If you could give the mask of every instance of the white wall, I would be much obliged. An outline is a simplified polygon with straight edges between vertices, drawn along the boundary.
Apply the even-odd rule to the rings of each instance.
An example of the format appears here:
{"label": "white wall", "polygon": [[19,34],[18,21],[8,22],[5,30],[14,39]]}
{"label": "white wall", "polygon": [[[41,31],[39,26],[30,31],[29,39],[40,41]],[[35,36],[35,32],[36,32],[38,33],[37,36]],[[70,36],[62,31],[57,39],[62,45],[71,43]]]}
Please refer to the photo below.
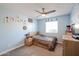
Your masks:
{"label": "white wall", "polygon": [[57,18],[58,22],[58,33],[53,33],[49,34],[45,33],[45,20],[47,19],[40,19],[36,22],[38,22],[38,32],[40,32],[42,34],[50,36],[56,36],[57,37],[59,42],[62,42],[62,36],[65,32],[66,28],[67,27],[65,26],[70,24],[70,15],[64,15],[62,16],[52,17],[52,19]]}
{"label": "white wall", "polygon": [[[17,8],[16,10],[14,5],[13,7],[11,6],[4,6],[0,5],[0,52],[2,52],[9,49],[22,44],[25,42],[23,42],[25,37],[24,35],[29,32],[36,32],[36,23],[35,19],[33,23],[28,23],[27,21],[25,25],[27,26],[27,30],[23,30],[23,28],[24,24],[19,22],[13,22],[5,23],[4,20],[5,17],[8,16],[14,17],[16,20],[16,17],[19,17],[17,16],[21,17],[22,20],[27,20],[27,15],[25,15],[21,12],[19,12],[24,9],[20,8],[19,7],[20,11],[18,9],[17,11],[18,7]],[[23,12],[24,12],[24,11],[23,10]],[[25,10],[25,12],[26,12],[26,11]]]}

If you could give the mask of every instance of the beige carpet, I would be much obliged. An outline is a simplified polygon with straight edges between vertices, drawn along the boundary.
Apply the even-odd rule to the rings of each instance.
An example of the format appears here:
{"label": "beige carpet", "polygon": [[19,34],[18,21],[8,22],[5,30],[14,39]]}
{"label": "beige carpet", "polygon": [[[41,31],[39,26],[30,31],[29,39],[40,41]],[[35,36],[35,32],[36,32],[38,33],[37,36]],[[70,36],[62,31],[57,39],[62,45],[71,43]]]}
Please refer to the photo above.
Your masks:
{"label": "beige carpet", "polygon": [[62,46],[61,45],[57,45],[55,51],[49,51],[46,49],[36,46],[33,45],[29,47],[28,46],[24,46],[16,49],[1,56],[62,56]]}

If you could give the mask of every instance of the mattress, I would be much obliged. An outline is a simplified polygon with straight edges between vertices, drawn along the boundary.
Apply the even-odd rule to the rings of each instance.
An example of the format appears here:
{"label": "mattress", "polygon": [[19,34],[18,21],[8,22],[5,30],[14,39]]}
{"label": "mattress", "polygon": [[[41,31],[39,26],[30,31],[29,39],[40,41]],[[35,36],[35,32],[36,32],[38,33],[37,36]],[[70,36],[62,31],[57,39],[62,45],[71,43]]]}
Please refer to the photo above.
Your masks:
{"label": "mattress", "polygon": [[33,38],[42,40],[49,41],[53,41],[53,38],[45,36],[40,35],[36,35],[34,36],[33,37]]}

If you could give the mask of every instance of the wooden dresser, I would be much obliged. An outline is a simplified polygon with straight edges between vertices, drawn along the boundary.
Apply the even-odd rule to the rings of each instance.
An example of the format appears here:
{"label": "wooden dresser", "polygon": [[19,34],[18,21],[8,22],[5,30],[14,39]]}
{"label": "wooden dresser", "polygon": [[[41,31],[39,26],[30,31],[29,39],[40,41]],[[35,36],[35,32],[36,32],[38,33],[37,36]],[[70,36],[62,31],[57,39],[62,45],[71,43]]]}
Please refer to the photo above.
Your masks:
{"label": "wooden dresser", "polygon": [[64,35],[63,38],[63,55],[66,56],[79,56],[79,40],[72,38],[72,36],[66,35]]}

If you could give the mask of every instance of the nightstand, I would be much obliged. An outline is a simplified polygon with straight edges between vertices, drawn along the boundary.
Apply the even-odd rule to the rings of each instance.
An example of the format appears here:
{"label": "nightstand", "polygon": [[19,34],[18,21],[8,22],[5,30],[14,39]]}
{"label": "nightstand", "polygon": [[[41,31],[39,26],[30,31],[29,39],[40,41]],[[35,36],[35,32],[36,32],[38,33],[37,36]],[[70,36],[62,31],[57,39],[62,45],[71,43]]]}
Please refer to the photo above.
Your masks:
{"label": "nightstand", "polygon": [[25,45],[30,46],[34,43],[32,42],[33,40],[32,36],[28,36],[25,40]]}

